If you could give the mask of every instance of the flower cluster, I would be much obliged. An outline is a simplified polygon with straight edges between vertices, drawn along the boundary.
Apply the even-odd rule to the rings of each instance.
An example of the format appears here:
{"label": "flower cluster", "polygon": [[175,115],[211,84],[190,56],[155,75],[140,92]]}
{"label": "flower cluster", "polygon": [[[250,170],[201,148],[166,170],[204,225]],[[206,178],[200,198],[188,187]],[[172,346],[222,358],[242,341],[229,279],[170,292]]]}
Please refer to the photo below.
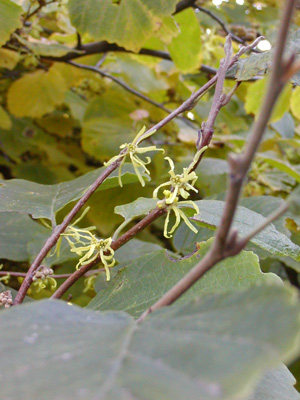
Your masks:
{"label": "flower cluster", "polygon": [[95,261],[99,256],[103,264],[106,272],[106,278],[108,282],[110,279],[110,273],[109,268],[114,266],[115,262],[114,255],[114,251],[111,247],[112,242],[112,238],[102,239],[98,239],[90,230],[96,227],[91,227],[83,229],[80,229],[73,226],[69,226],[65,233],[61,235],[67,239],[70,246],[70,250],[76,254],[81,257],[78,262],[76,266],[77,269],[82,266],[90,263]]}
{"label": "flower cluster", "polygon": [[7,291],[0,293],[0,306],[4,306],[6,308],[10,308],[13,303],[12,295],[10,290],[7,290]]}
{"label": "flower cluster", "polygon": [[171,169],[169,172],[170,176],[170,180],[160,185],[154,190],[153,195],[154,199],[158,197],[158,193],[160,189],[165,186],[171,186],[173,189],[172,194],[166,200],[166,204],[172,204],[175,200],[178,195],[179,195],[185,199],[187,199],[189,196],[188,190],[192,190],[197,193],[199,191],[193,187],[198,178],[194,171],[190,172],[188,167],[183,169],[183,173],[179,175],[174,173],[174,162],[168,156],[164,158],[169,162]]}
{"label": "flower cluster", "polygon": [[[167,206],[167,214],[164,225],[164,236],[167,238],[171,238],[173,233],[180,223],[181,217],[185,223],[193,232],[197,233],[198,231],[191,223],[188,218],[180,208],[193,208],[198,215],[199,209],[197,205],[192,201],[179,201],[178,197],[173,198],[173,193],[167,190],[166,189],[163,193],[166,199],[158,201],[157,206],[160,208]],[[170,217],[171,212],[174,212],[175,218],[175,222],[172,228],[168,232],[168,228]],[[171,204],[170,199],[173,199]]]}
{"label": "flower cluster", "polygon": [[50,289],[53,290],[56,288],[57,284],[56,280],[52,277],[50,276],[54,273],[52,269],[42,265],[35,271],[32,279],[33,283],[33,285],[36,289],[37,293],[44,289],[49,285],[50,285]]}
{"label": "flower cluster", "polygon": [[141,147],[140,149],[138,146],[141,140],[143,140],[155,133],[155,130],[150,131],[146,134],[145,134],[146,127],[144,126],[139,132],[131,143],[123,143],[120,147],[123,151],[118,155],[111,158],[108,162],[104,163],[105,166],[108,166],[120,159],[122,159],[119,169],[118,177],[120,186],[122,187],[121,172],[122,174],[122,167],[126,159],[127,155],[129,155],[131,161],[135,172],[142,186],[145,186],[145,182],[142,175],[140,171],[141,170],[150,176],[150,172],[146,166],[151,162],[150,157],[146,157],[146,161],[143,161],[137,154],[143,154],[150,151],[160,151],[164,152],[164,149],[159,149],[155,146]]}
{"label": "flower cluster", "polygon": [[[175,174],[174,170],[175,170],[174,162],[168,157],[165,158],[169,163],[171,169],[169,170],[170,179],[156,188],[153,193],[153,197],[157,200],[160,189],[166,186],[170,186],[170,190],[163,190],[164,199],[157,202],[157,206],[160,208],[167,208],[167,214],[164,226],[164,236],[167,238],[171,238],[173,233],[180,223],[181,218],[185,223],[193,232],[198,233],[197,229],[192,225],[188,218],[180,208],[193,208],[198,215],[199,211],[199,208],[192,200],[186,201],[190,195],[189,191],[199,192],[194,186],[194,185],[198,178],[194,170],[194,169],[198,162],[202,153],[208,148],[205,146],[197,151],[191,164],[186,168],[184,168],[182,174]],[[175,223],[172,228],[168,231],[168,228],[171,212],[173,212],[175,216]],[[186,200],[185,201],[179,201],[179,196]]]}

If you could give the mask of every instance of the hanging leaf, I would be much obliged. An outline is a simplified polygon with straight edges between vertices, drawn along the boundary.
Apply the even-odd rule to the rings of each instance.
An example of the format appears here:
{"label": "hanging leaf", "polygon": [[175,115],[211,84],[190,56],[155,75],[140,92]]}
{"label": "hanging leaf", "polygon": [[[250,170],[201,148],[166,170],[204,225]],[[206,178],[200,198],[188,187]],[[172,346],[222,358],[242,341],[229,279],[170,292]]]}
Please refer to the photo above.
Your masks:
{"label": "hanging leaf", "polygon": [[202,58],[201,30],[196,16],[193,10],[190,8],[181,12],[175,16],[175,20],[179,26],[179,33],[168,46],[168,49],[172,59],[179,70],[186,73],[194,71],[201,66]]}

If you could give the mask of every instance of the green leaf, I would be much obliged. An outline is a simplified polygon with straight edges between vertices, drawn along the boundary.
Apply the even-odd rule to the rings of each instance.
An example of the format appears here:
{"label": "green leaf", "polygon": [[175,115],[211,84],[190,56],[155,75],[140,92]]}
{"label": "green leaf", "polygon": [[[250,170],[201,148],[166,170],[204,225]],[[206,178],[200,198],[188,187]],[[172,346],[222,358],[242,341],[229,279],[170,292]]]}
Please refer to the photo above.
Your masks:
{"label": "green leaf", "polygon": [[37,117],[41,117],[45,114],[53,111],[55,107],[63,102],[65,93],[67,88],[64,78],[62,76],[56,69],[50,68],[49,71],[39,70],[25,75],[13,83],[10,87],[7,94],[7,102],[9,110],[11,113],[18,117],[28,116],[33,118]]}
{"label": "green leaf", "polygon": [[[266,91],[268,82],[268,79],[259,80],[249,86],[246,97],[245,106],[246,113],[253,114],[257,117],[261,108],[263,99],[266,93]],[[275,122],[281,119],[285,113],[289,110],[289,103],[292,92],[291,85],[286,85],[286,86],[280,95],[273,110],[270,122]]]}
{"label": "green leaf", "polygon": [[[46,218],[54,222],[56,212],[71,202],[79,199],[97,178],[106,168],[102,167],[73,180],[53,185],[44,185],[28,181],[16,179],[10,180],[0,180],[0,212],[9,212],[14,211],[20,213],[32,215],[33,218]],[[129,183],[136,182],[137,178],[131,165],[125,164],[121,174],[125,176],[122,179],[124,184]],[[118,171],[114,171],[103,183],[98,190],[104,190],[118,186]]]}
{"label": "green leaf", "polygon": [[0,68],[5,68],[10,70],[14,69],[16,65],[17,65],[21,58],[20,54],[14,51],[9,50],[4,48],[0,48]]}
{"label": "green leaf", "polygon": [[290,113],[285,113],[282,118],[278,121],[274,123],[271,124],[272,128],[273,128],[284,138],[293,138],[295,134],[295,123],[293,118]]}
{"label": "green leaf", "polygon": [[109,90],[109,91],[91,101],[87,108],[83,119],[82,130],[82,146],[85,151],[99,160],[107,160],[119,152],[119,146],[124,143],[132,141],[135,135],[133,126],[133,122],[129,115],[132,111],[136,108],[131,98],[127,96],[124,99],[124,93],[121,93],[120,90]]}
{"label": "green leaf", "polygon": [[288,161],[281,160],[267,153],[260,153],[256,155],[256,156],[263,160],[265,162],[266,162],[273,167],[274,167],[287,174],[293,178],[299,183],[300,181],[300,168],[298,172],[298,166],[291,165]]}
{"label": "green leaf", "polygon": [[[274,255],[281,256],[289,256],[298,261],[300,260],[300,248],[295,244],[286,236],[278,231],[273,224],[270,224],[261,232],[251,239],[252,243]],[[225,203],[223,201],[211,200],[203,200],[195,202],[200,210],[200,214],[192,218],[195,221],[206,227],[210,227],[214,229],[219,226],[223,212]],[[265,221],[265,218],[261,215],[242,206],[238,206],[233,225],[238,231],[241,236],[242,236],[250,232],[259,225]],[[274,210],[270,210],[271,213]]]}
{"label": "green leaf", "polygon": [[150,211],[156,207],[157,199],[140,197],[136,200],[130,203],[123,205],[115,207],[115,213],[121,215],[125,220],[125,221],[134,219],[135,218],[144,215],[148,214]]}
{"label": "green leaf", "polygon": [[287,367],[281,364],[280,366],[271,370],[266,373],[260,381],[255,390],[253,394],[246,400],[300,400],[300,394],[294,387],[296,380],[290,372]]}
{"label": "green leaf", "polygon": [[276,366],[281,360],[288,361],[297,355],[299,330],[299,304],[296,293],[291,288],[261,286],[244,291],[211,295],[184,305],[167,307],[153,314],[141,324],[137,324],[131,317],[121,312],[96,313],[55,301],[39,301],[16,307],[0,313],[0,322],[3,327],[0,334],[0,348],[2,356],[0,360],[2,379],[5,383],[0,390],[3,399],[19,400],[22,392],[22,400],[31,400],[43,396],[43,400],[52,400],[61,398],[65,400],[96,399],[154,399],[163,398],[167,400],[229,400],[250,395],[264,371]]}
{"label": "green leaf", "polygon": [[0,5],[0,45],[4,44],[10,39],[10,34],[16,30],[16,29],[21,27],[21,22],[20,17],[23,11],[21,7],[9,0],[1,0]]}
{"label": "green leaf", "polygon": [[[29,216],[16,213],[0,213],[0,224],[1,228],[0,235],[0,258],[15,261],[27,261],[32,262],[42,247],[46,240],[50,236],[51,231],[45,227],[31,219]],[[48,255],[43,262],[44,265],[50,266],[64,262],[68,260],[73,260],[78,259],[78,255],[71,253],[67,241],[63,238],[60,250],[60,256],[54,255]]]}
{"label": "green leaf", "polygon": [[111,0],[86,0],[83,2],[80,0],[69,0],[68,7],[72,25],[82,34],[87,33],[97,40],[105,40],[111,43],[115,43],[129,50],[137,52],[151,35],[159,29],[164,20],[164,16],[171,15],[175,10],[176,0],[171,0],[167,1],[161,0],[123,0],[118,4],[113,4]]}
{"label": "green leaf", "polygon": [[26,261],[30,259],[30,254],[28,249],[28,245],[35,235],[45,237],[45,233],[50,233],[50,231],[43,226],[34,221],[26,215],[22,215],[15,213],[0,213],[0,224],[1,228],[0,233],[0,258],[16,261]]}
{"label": "green leaf", "polygon": [[68,106],[71,112],[73,117],[78,120],[82,123],[84,115],[85,112],[88,105],[87,101],[86,101],[81,97],[77,94],[71,90],[70,90],[66,92],[65,97],[64,103]]}
{"label": "green leaf", "polygon": [[12,127],[12,123],[8,113],[6,112],[4,108],[0,106],[0,128],[5,129],[3,130],[8,130]]}
{"label": "green leaf", "polygon": [[192,8],[179,12],[175,17],[175,20],[179,26],[180,32],[172,41],[168,46],[168,49],[172,59],[179,70],[183,72],[192,72],[196,70],[200,67],[202,60],[202,54],[201,31],[197,18]]}
{"label": "green leaf", "polygon": [[256,76],[261,72],[265,73],[269,67],[271,59],[271,52],[267,51],[259,54],[253,54],[246,58],[240,59],[237,64],[237,70],[235,75],[236,81],[246,81]]}
{"label": "green leaf", "polygon": [[[168,290],[175,284],[193,267],[201,260],[208,250],[213,240],[209,240],[208,242],[200,244],[200,251],[190,257],[178,261],[170,259],[165,250],[158,251],[139,258],[135,260],[125,268],[120,270],[107,289],[100,291],[90,303],[88,307],[96,310],[116,310],[125,311],[137,317],[157,300]],[[177,301],[182,302],[188,301],[206,293],[216,293],[226,291],[242,289],[260,282],[278,280],[275,275],[269,274],[262,274],[259,265],[257,256],[251,252],[242,252],[236,257],[222,261],[211,270],[201,279],[183,296]]]}

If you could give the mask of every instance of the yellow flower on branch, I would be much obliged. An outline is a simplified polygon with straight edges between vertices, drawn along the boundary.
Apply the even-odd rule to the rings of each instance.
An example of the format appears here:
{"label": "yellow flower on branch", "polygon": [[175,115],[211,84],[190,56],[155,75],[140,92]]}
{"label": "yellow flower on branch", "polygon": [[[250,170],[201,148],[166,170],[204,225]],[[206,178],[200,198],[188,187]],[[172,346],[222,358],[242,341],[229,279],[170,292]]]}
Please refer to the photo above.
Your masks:
{"label": "yellow flower on branch", "polygon": [[126,143],[121,145],[120,149],[124,150],[118,155],[111,158],[108,162],[104,163],[105,166],[108,166],[120,159],[122,159],[119,169],[118,177],[120,186],[123,187],[121,177],[122,167],[125,161],[127,156],[129,155],[131,161],[136,174],[142,186],[145,186],[145,182],[140,171],[144,172],[150,176],[150,172],[146,166],[151,162],[150,157],[146,157],[145,161],[140,158],[137,154],[143,154],[150,151],[160,151],[164,152],[164,149],[159,149],[155,146],[141,147],[140,149],[138,146],[141,140],[143,140],[150,136],[156,132],[156,130],[149,131],[148,133],[144,135],[146,128],[145,125],[139,132],[131,143]]}
{"label": "yellow flower on branch", "polygon": [[114,255],[114,251],[111,247],[112,242],[112,238],[104,239],[98,239],[95,235],[90,232],[90,229],[95,227],[80,229],[72,226],[67,229],[66,234],[63,234],[67,240],[70,246],[70,251],[75,253],[81,257],[76,265],[76,269],[88,264],[100,257],[105,269],[106,273],[106,278],[108,282],[110,279],[110,273],[109,268],[114,266],[115,262]]}
{"label": "yellow flower on branch", "polygon": [[[167,214],[166,219],[164,225],[164,236],[167,238],[171,238],[172,234],[179,225],[181,218],[189,228],[195,233],[199,232],[192,224],[184,213],[180,208],[193,208],[196,214],[199,214],[199,209],[197,205],[192,201],[178,201],[178,197],[173,198],[173,194],[170,190],[166,190],[162,193],[164,193],[166,199],[158,201],[157,206],[161,208],[167,207]],[[173,212],[175,216],[175,222],[173,226],[172,226],[170,230],[168,228],[170,217],[171,212]],[[172,203],[170,203],[170,199],[172,199]]]}
{"label": "yellow flower on branch", "polygon": [[183,169],[183,174],[175,174],[175,168],[173,160],[168,157],[164,158],[169,162],[170,168],[171,168],[169,172],[170,176],[170,180],[160,185],[154,190],[153,195],[154,199],[158,197],[158,193],[161,188],[169,185],[172,189],[171,195],[166,200],[166,204],[172,204],[175,200],[178,195],[185,199],[189,197],[188,191],[192,190],[198,194],[198,190],[194,186],[194,185],[198,178],[196,174],[192,169],[198,161],[201,155],[207,148],[207,146],[205,146],[196,153],[194,158],[192,162],[189,167]]}

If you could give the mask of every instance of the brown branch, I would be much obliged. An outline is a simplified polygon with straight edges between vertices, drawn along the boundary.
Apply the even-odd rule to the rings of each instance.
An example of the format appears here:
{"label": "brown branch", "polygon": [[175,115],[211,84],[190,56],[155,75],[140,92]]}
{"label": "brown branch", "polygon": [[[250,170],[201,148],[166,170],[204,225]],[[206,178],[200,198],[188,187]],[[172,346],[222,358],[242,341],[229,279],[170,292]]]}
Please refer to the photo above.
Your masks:
{"label": "brown branch", "polygon": [[[130,93],[138,97],[152,105],[164,111],[169,114],[173,111],[165,107],[161,104],[153,100],[147,96],[136,90],[132,88],[128,85],[114,76],[102,70],[97,67],[77,63],[72,61],[68,61],[67,63],[77,68],[84,69],[97,73],[103,77],[105,77],[111,80],[123,88]],[[186,118],[185,117],[177,116],[177,118],[183,121],[187,125],[196,130],[196,126]]]}
{"label": "brown branch", "polygon": [[[151,307],[142,314],[138,321],[142,321],[153,311],[157,309],[171,304],[181,296],[192,286],[209,270],[220,261],[225,258],[237,254],[242,250],[241,244],[245,245],[246,241],[252,237],[251,234],[255,234],[266,226],[263,224],[249,235],[239,241],[235,230],[230,231],[237,206],[242,186],[248,170],[261,140],[277,99],[286,82],[283,78],[290,67],[294,70],[291,58],[286,63],[283,58],[288,31],[291,21],[295,0],[287,0],[282,18],[278,35],[277,44],[272,65],[273,67],[267,92],[258,118],[254,126],[244,153],[240,156],[236,157],[231,157],[230,162],[231,173],[230,174],[230,182],[222,218],[213,244],[211,248],[200,262],[183,278],[165,294]],[[278,210],[270,216],[268,222],[285,211],[285,206],[282,210]]]}

